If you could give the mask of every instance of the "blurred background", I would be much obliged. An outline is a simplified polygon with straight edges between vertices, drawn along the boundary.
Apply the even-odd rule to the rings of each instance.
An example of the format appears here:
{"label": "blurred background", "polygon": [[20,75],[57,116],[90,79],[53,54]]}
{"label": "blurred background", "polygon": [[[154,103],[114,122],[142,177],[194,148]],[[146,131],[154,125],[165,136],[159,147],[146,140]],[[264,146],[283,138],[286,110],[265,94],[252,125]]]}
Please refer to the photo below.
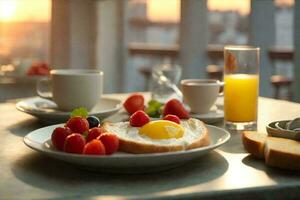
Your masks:
{"label": "blurred background", "polygon": [[0,0],[0,101],[35,95],[35,84],[38,79],[49,74],[49,69],[64,68],[101,68],[105,74],[105,82],[104,89],[105,93],[142,91],[148,91],[151,77],[151,70],[155,65],[164,63],[179,64],[182,68],[182,78],[211,78],[222,79],[223,55],[223,47],[227,44],[252,45],[261,46],[261,79],[260,96],[271,97],[296,101],[300,101],[299,83],[300,75],[299,69],[294,67],[300,64],[299,57],[294,56],[295,45],[300,47],[300,43],[294,35],[300,31],[295,29],[300,22],[300,6],[293,0],[150,0],[49,0]]}

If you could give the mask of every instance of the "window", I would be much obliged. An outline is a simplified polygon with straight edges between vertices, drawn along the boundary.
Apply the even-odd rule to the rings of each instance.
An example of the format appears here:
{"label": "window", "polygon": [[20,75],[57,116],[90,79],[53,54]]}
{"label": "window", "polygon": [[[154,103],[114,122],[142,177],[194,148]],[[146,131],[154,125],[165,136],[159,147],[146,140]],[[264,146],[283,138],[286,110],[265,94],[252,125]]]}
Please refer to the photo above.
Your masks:
{"label": "window", "polygon": [[155,65],[164,62],[170,62],[174,63],[178,62],[177,54],[178,54],[179,27],[180,9],[180,0],[170,0],[166,1],[156,0],[130,0],[128,5],[129,9],[128,23],[129,29],[129,34],[124,37],[128,37],[128,42],[129,57],[127,62],[127,66],[132,69],[132,76],[137,77],[133,79],[129,79],[126,83],[125,90],[129,91],[136,90],[147,90],[150,80],[151,68]]}
{"label": "window", "polygon": [[49,49],[49,34],[50,24],[51,2],[50,0],[28,0],[24,1],[20,0],[0,0],[0,57],[1,75],[6,75],[23,76],[27,73],[28,69],[33,63],[38,62],[48,63],[49,55],[48,51]]}
{"label": "window", "polygon": [[[293,30],[294,18],[294,0],[276,0],[275,3],[276,8],[275,17],[275,41],[274,48],[278,53],[279,57],[274,57],[274,74],[283,76],[289,78],[293,79],[293,63],[292,56],[288,56],[284,59],[279,55],[283,55],[283,52],[289,52],[291,55],[293,51],[293,41],[294,39],[293,34],[294,28]],[[282,90],[286,93],[289,91],[286,91]]]}
{"label": "window", "polygon": [[230,3],[226,3],[222,0],[208,0],[207,4],[209,12],[209,18],[208,16],[209,24],[209,37],[210,35],[209,42],[211,44],[217,45],[234,44],[238,44],[242,45],[247,44],[249,39],[248,37],[250,5],[250,0],[231,0]]}

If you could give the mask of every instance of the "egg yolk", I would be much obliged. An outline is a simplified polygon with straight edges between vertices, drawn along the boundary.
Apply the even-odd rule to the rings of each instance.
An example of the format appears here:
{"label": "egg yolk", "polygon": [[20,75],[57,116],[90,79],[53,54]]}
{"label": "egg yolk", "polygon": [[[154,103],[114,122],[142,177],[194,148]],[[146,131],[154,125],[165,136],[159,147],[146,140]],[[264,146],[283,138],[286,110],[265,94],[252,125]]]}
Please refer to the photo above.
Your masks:
{"label": "egg yolk", "polygon": [[152,121],[146,124],[142,127],[140,128],[139,133],[139,134],[148,136],[149,137],[153,139],[164,139],[179,138],[183,137],[184,132],[184,128],[180,125],[174,122],[173,122],[166,120],[158,120],[156,121]]}

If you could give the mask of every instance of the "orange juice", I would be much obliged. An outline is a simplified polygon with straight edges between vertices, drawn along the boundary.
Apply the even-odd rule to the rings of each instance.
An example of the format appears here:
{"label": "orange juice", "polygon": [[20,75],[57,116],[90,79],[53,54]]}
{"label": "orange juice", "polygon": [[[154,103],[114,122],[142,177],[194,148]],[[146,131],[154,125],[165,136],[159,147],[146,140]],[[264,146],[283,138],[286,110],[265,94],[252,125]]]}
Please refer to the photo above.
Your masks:
{"label": "orange juice", "polygon": [[232,122],[249,122],[257,120],[257,103],[258,97],[259,79],[259,75],[239,74],[224,75],[225,88],[224,91],[224,106],[225,120]]}

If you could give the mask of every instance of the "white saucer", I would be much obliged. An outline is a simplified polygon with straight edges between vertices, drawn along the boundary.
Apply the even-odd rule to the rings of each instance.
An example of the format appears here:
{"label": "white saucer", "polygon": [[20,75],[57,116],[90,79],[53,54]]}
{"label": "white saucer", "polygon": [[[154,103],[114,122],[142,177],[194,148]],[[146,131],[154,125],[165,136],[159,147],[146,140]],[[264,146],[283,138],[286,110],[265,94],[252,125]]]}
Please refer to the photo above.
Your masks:
{"label": "white saucer", "polygon": [[72,154],[59,151],[56,150],[52,147],[50,138],[53,131],[56,127],[63,126],[63,124],[59,124],[38,129],[28,134],[24,137],[24,143],[31,148],[45,155],[76,165],[92,170],[104,172],[131,173],[153,172],[173,168],[193,159],[195,159],[208,153],[228,141],[230,137],[229,133],[223,129],[213,126],[207,125],[211,139],[211,143],[209,146],[183,151],[162,153],[140,154],[133,154],[121,152],[117,152],[111,156],[92,156],[77,154]]}
{"label": "white saucer", "polygon": [[[38,97],[34,97],[32,98],[24,99],[16,104],[16,108],[21,111],[29,114],[36,117],[43,122],[49,124],[65,122],[70,116],[70,112],[66,112],[58,110],[56,104],[53,102],[49,100]],[[99,102],[89,113],[89,115],[93,115],[98,117],[101,120],[119,111],[122,106],[120,100],[107,98],[102,98]]]}
{"label": "white saucer", "polygon": [[204,122],[208,124],[214,124],[222,122],[224,118],[224,114],[223,110],[218,109],[214,109],[212,110],[208,113],[204,114],[190,113],[190,115],[191,117],[199,119]]}

